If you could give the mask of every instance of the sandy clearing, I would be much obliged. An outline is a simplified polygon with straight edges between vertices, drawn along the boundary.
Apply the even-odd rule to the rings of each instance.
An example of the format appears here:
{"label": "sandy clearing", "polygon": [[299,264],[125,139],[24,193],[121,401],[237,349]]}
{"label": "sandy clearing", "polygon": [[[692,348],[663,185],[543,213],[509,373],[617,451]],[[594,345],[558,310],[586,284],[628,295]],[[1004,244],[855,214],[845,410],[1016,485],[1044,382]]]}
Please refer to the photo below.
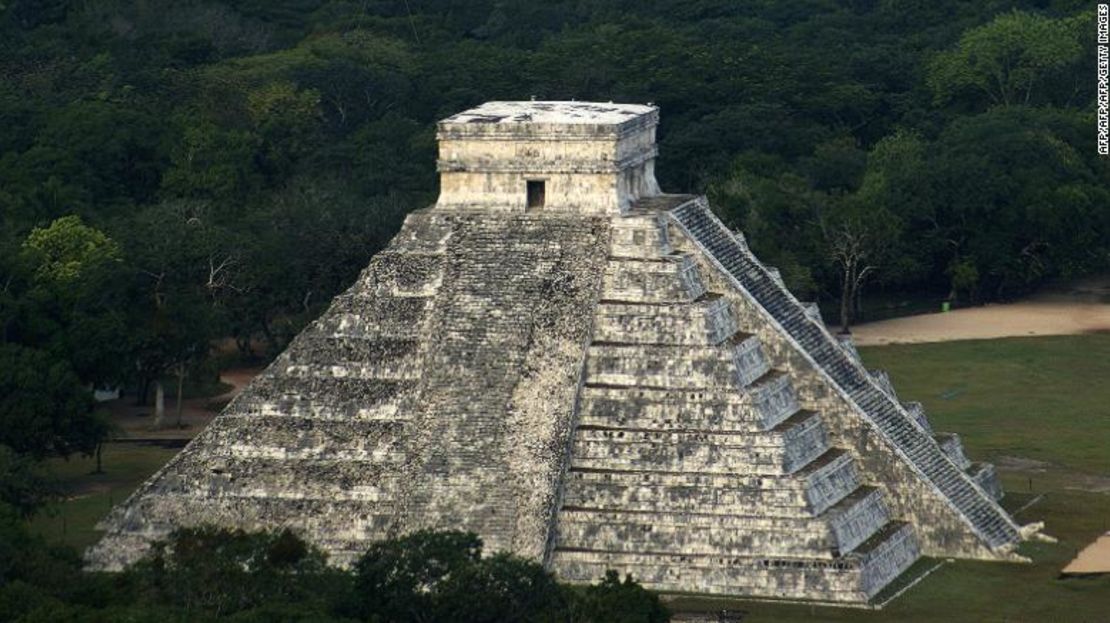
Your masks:
{"label": "sandy clearing", "polygon": [[1068,285],[1048,289],[1037,295],[1022,301],[960,309],[946,313],[932,313],[861,324],[852,329],[855,344],[863,346],[897,343],[917,343],[975,339],[988,339],[1008,337],[1080,334],[1110,330],[1110,276],[1101,276]]}
{"label": "sandy clearing", "polygon": [[951,312],[913,316],[863,324],[853,328],[852,332],[855,343],[862,346],[898,343],[916,343],[1026,336],[1080,334],[1099,331],[1110,331],[1110,304],[1081,302],[1043,301],[1038,300],[955,310]]}
{"label": "sandy clearing", "polygon": [[1069,574],[1110,573],[1110,532],[1099,537],[1092,543],[1085,548],[1063,569],[1062,573]]}

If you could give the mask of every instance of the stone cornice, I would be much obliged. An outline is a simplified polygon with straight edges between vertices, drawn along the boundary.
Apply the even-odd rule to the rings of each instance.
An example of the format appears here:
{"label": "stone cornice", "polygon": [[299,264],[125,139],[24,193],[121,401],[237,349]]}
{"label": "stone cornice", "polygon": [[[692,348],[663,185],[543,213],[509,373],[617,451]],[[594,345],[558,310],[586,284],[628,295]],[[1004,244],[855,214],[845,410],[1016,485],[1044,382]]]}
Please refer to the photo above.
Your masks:
{"label": "stone cornice", "polygon": [[476,162],[467,162],[455,159],[437,159],[437,171],[441,173],[450,172],[499,173],[616,173],[639,165],[656,157],[658,153],[657,147],[653,145],[651,147],[631,156],[616,161],[599,159],[593,160],[535,160],[513,159],[483,160]]}
{"label": "stone cornice", "polygon": [[437,127],[437,140],[468,140],[523,141],[527,140],[578,141],[618,140],[654,127],[658,125],[658,110],[651,113],[630,119],[620,124],[548,124],[526,123],[466,123],[438,122]]}

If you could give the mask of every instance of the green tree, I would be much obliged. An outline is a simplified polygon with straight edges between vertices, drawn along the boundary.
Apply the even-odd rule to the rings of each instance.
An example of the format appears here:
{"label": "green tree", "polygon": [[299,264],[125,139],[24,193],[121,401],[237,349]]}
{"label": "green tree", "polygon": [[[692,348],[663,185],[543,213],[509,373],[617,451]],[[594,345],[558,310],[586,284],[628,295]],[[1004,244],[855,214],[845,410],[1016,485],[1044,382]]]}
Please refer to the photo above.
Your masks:
{"label": "green tree", "polygon": [[552,575],[535,562],[504,553],[482,557],[482,541],[474,534],[451,531],[439,532],[421,531],[399,538],[375,543],[356,564],[352,610],[360,618],[374,621],[415,622],[451,620],[468,623],[493,623],[503,621],[609,623],[654,623],[669,620],[669,615],[656,596],[626,577],[624,583],[612,572],[597,586],[576,588],[560,587]]}
{"label": "green tree", "polygon": [[935,235],[936,229],[934,195],[923,172],[927,168],[928,144],[918,133],[900,130],[877,142],[867,154],[866,165],[859,188],[851,197],[865,209],[879,212],[876,218],[885,222],[883,235],[888,236],[889,251],[885,255],[882,269],[876,276],[882,283],[905,287],[912,287],[927,281],[935,253],[947,251],[939,245]]}
{"label": "green tree", "polygon": [[91,393],[83,384],[67,362],[53,357],[48,352],[13,344],[0,344],[0,443],[20,453],[25,453],[40,458],[53,454],[65,456],[75,452],[91,455],[107,431],[106,424],[102,418],[93,414]]}
{"label": "green tree", "polygon": [[481,557],[483,541],[472,533],[420,531],[403,537],[373,544],[355,565],[355,610],[360,617],[370,619],[376,616],[386,621],[434,621],[437,610],[438,589],[447,578],[477,564]]}
{"label": "green tree", "polygon": [[69,287],[91,273],[120,261],[120,251],[117,244],[100,231],[85,226],[78,216],[67,216],[54,220],[49,227],[33,230],[22,245],[34,264],[34,278],[54,286]]}
{"label": "green tree", "polygon": [[603,623],[664,623],[670,620],[670,613],[661,603],[658,596],[645,589],[628,576],[622,582],[617,571],[609,570],[598,584],[582,588],[580,602],[576,608],[575,621]]}
{"label": "green tree", "polygon": [[21,296],[21,305],[15,321],[22,341],[47,349],[57,358],[67,360],[83,383],[96,386],[119,383],[129,372],[130,335],[126,323],[126,270],[119,245],[101,231],[85,225],[77,215],[55,219],[48,227],[33,229],[21,246],[21,269],[27,273]]}
{"label": "green tree", "polygon": [[57,482],[45,473],[40,464],[28,455],[18,454],[8,446],[0,444],[0,507],[7,507],[25,518],[31,516],[47,502],[55,498],[59,492]]}
{"label": "green tree", "polygon": [[1076,64],[1082,52],[1074,22],[1015,10],[998,16],[988,24],[972,29],[963,34],[955,49],[938,54],[929,65],[928,82],[939,102],[946,102],[968,91],[973,91],[986,96],[992,104],[1007,106],[1038,103],[1037,92],[1055,73]]}
{"label": "green tree", "polygon": [[[44,614],[64,607],[63,602],[73,598],[84,585],[78,557],[70,550],[50,546],[39,536],[30,533],[24,519],[10,506],[0,503],[0,620],[15,621],[36,611]],[[41,615],[39,620],[49,620]]]}
{"label": "green tree", "polygon": [[46,105],[39,113],[41,124],[34,136],[34,142],[23,151],[10,153],[0,179],[13,195],[11,201],[30,222],[36,223],[74,212],[87,216],[125,213],[130,207],[151,200],[158,186],[165,159],[160,150],[162,138],[161,124],[136,106],[93,98],[75,97],[70,103]]}
{"label": "green tree", "polygon": [[498,553],[453,571],[436,585],[432,608],[421,620],[435,621],[452,620],[480,623],[498,623],[503,621],[550,622],[565,620],[565,613],[569,608],[569,596],[555,581],[554,577],[538,563],[505,553]]}
{"label": "green tree", "polygon": [[326,567],[324,555],[289,531],[273,532],[248,532],[207,527],[177,529],[166,541],[156,543],[150,555],[132,573],[152,596],[154,603],[174,606],[191,613],[222,617],[266,606],[280,605],[295,612],[306,606],[323,611],[328,600],[347,587],[343,574]]}
{"label": "green tree", "polygon": [[1110,223],[1104,205],[1108,185],[1107,172],[1088,149],[1082,116],[1071,113],[1022,107],[996,110],[956,120],[935,140],[922,175],[928,179],[929,193],[937,226],[933,235],[944,242],[945,250],[935,264],[940,277],[947,278],[951,267],[968,261],[975,267],[979,281],[973,289],[965,282],[960,287],[991,300],[1022,293],[1050,278],[1060,276],[1072,277],[1105,266]]}
{"label": "green tree", "polygon": [[[177,412],[180,419],[184,378],[201,364],[209,354],[211,341],[221,329],[219,302],[237,289],[236,272],[240,253],[229,244],[232,239],[213,217],[210,203],[193,200],[174,200],[150,207],[135,219],[134,226],[128,230],[128,248],[135,266],[139,294],[133,308],[138,372],[144,387],[152,385],[155,391],[155,428],[165,426],[163,376],[173,374],[177,387]],[[140,398],[145,399],[145,391],[140,391]]]}
{"label": "green tree", "polygon": [[189,198],[235,201],[260,188],[264,180],[258,166],[257,154],[261,146],[261,139],[249,128],[234,127],[225,129],[208,119],[189,114],[182,114],[177,122],[182,131],[171,154],[171,163],[162,179],[162,190],[171,196]]}

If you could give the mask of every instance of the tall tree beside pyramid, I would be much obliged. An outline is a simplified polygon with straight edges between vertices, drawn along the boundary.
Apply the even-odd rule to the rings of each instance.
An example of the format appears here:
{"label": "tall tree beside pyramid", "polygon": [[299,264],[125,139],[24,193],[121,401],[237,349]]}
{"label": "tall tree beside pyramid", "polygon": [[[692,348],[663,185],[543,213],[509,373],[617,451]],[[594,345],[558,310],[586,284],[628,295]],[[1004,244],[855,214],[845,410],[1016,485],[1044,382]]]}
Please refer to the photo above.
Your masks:
{"label": "tall tree beside pyramid", "polygon": [[614,568],[657,590],[850,602],[867,601],[922,555],[1020,561],[1014,549],[1026,533],[996,502],[1002,494],[991,465],[969,462],[956,435],[932,432],[920,404],[900,402],[885,373],[866,370],[851,345],[827,332],[814,306],[794,299],[775,270],[756,259],[741,236],[716,219],[703,196],[661,194],[654,177],[658,110],[651,106],[574,102],[490,102],[439,123],[440,198],[435,205],[410,215],[388,248],[209,427],[102,522],[107,536],[86,554],[91,568],[118,569],[133,562],[175,527],[206,523],[250,529],[289,527],[329,553],[334,564],[349,565],[373,541],[423,528],[471,530],[483,537],[489,551],[506,550],[541,561],[567,581],[588,582]]}

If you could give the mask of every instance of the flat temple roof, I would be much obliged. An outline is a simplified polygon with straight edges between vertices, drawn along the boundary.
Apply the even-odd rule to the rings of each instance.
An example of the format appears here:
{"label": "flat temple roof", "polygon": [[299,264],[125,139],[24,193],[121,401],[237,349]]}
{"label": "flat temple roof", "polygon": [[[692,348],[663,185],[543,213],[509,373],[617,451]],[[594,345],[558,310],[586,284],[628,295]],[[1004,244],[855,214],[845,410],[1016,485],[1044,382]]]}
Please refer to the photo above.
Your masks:
{"label": "flat temple roof", "polygon": [[658,108],[647,105],[568,101],[491,101],[441,120],[441,124],[523,124],[527,123],[551,125],[618,125],[654,112]]}

